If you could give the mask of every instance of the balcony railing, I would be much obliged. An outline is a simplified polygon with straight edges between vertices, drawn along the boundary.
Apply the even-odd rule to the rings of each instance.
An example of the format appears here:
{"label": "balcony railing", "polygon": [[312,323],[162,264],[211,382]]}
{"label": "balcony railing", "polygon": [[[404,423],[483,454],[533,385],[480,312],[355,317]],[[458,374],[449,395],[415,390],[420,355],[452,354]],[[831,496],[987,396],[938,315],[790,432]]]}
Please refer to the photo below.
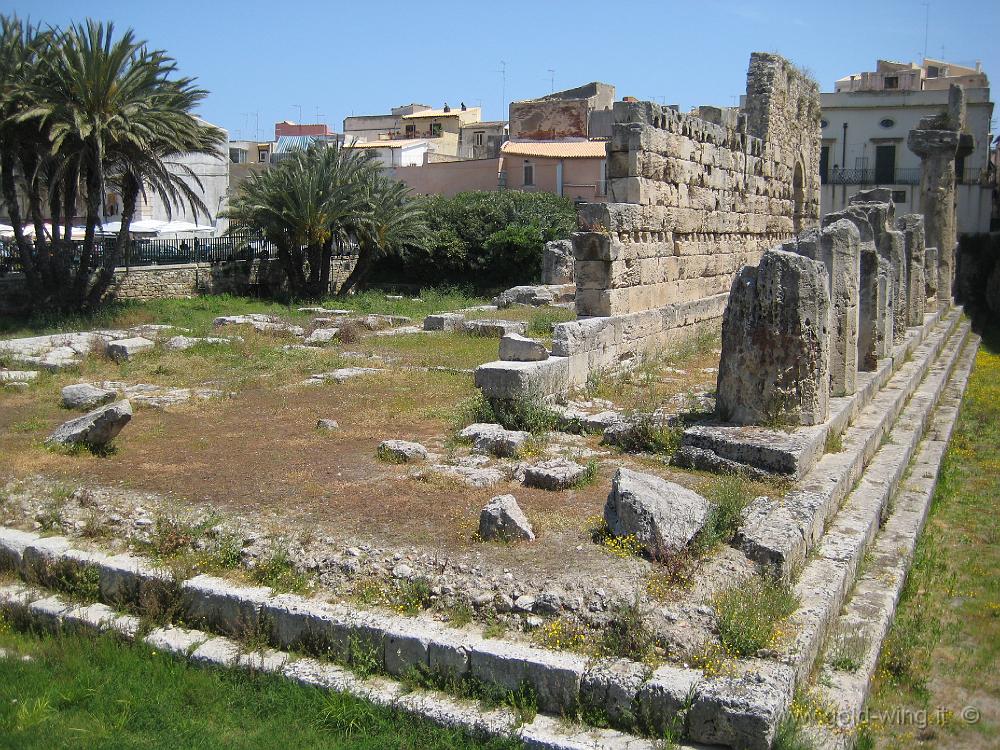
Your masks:
{"label": "balcony railing", "polygon": [[[920,183],[920,167],[914,168],[899,168],[892,170],[891,177],[887,174],[883,175],[881,171],[873,168],[852,169],[830,168],[826,174],[821,174],[821,180],[822,184],[849,185],[916,185]],[[965,168],[957,176],[957,182],[961,184],[981,184],[985,178],[982,170],[977,168]]]}

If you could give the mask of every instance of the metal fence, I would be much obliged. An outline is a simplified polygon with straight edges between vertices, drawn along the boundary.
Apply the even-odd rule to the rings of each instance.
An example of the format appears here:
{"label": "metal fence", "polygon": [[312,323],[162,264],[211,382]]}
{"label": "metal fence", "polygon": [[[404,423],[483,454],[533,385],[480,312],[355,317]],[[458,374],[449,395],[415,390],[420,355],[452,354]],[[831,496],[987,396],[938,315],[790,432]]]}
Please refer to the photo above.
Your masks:
{"label": "metal fence", "polygon": [[[131,238],[126,245],[124,256],[118,264],[124,266],[175,265],[193,263],[217,263],[239,260],[270,259],[277,257],[277,247],[260,236],[247,233],[238,233],[211,238],[165,239]],[[0,240],[0,274],[22,271],[20,253],[13,239]],[[108,253],[114,252],[116,237],[98,238],[89,264],[94,268],[100,267]],[[81,261],[83,241],[73,241],[72,262],[78,265]]]}
{"label": "metal fence", "polygon": [[[916,185],[920,183],[921,171],[919,167],[913,168],[897,168],[883,173],[873,168],[846,169],[840,168],[830,168],[825,174],[821,173],[821,183],[826,184],[859,185]],[[964,168],[956,176],[956,181],[960,184],[981,184],[985,177],[981,168]]]}

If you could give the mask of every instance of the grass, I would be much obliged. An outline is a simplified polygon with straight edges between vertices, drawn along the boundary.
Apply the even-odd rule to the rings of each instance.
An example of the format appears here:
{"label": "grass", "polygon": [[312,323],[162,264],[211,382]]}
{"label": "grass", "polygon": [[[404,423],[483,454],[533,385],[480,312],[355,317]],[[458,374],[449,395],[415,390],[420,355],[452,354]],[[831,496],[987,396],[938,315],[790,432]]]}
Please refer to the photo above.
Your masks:
{"label": "grass", "polygon": [[797,598],[791,591],[789,586],[768,576],[753,576],[748,580],[735,585],[717,594],[712,601],[716,614],[720,642],[730,653],[741,656],[751,656],[774,643],[782,635],[777,627],[779,623],[793,613],[798,604]]}
{"label": "grass", "polygon": [[284,747],[365,750],[399,749],[448,750],[463,748],[514,749],[520,745],[509,739],[478,740],[460,731],[440,728],[432,723],[345,695],[318,690],[264,674],[195,667],[187,661],[162,654],[142,644],[125,644],[106,637],[94,639],[80,635],[45,635],[17,631],[5,623],[0,624],[0,646],[13,654],[0,662],[0,746],[29,750],[55,747],[189,749],[229,747],[271,749],[279,742]]}
{"label": "grass", "polygon": [[704,494],[712,503],[711,511],[704,525],[692,543],[691,552],[696,556],[705,554],[721,544],[725,544],[732,540],[740,526],[743,511],[754,498],[753,489],[749,481],[744,477],[737,475],[723,475],[714,481]]}
{"label": "grass", "polygon": [[479,393],[459,405],[454,420],[457,429],[473,423],[498,423],[506,429],[526,431],[536,435],[544,433],[554,429],[558,421],[558,415],[539,401],[530,398],[512,399],[491,399]]}
{"label": "grass", "polygon": [[[995,709],[1000,699],[1000,683],[995,679],[1000,667],[1000,579],[1000,523],[997,511],[1000,485],[1000,328],[986,332],[967,388],[957,424],[943,462],[927,525],[916,549],[915,558],[876,671],[870,707],[873,716],[913,716],[922,709],[930,720],[923,726],[896,720],[872,721],[867,727],[878,747],[893,750],[918,746],[925,748],[991,748],[1000,734],[1000,718]],[[961,711],[968,706],[979,717],[975,722],[964,719]]]}
{"label": "grass", "polygon": [[642,661],[648,658],[656,642],[655,635],[645,622],[645,616],[639,598],[633,601],[618,601],[611,608],[611,618],[602,629],[600,649],[603,655],[618,658],[626,658],[638,661]]}

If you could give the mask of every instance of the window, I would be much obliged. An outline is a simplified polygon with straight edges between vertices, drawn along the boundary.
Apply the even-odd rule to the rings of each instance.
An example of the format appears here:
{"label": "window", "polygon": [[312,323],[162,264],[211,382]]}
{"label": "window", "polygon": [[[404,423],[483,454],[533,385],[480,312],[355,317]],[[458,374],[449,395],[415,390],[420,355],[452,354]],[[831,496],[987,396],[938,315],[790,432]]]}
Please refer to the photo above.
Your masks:
{"label": "window", "polygon": [[885,89],[898,89],[898,76],[887,76],[885,79]]}
{"label": "window", "polygon": [[267,160],[268,151],[264,149],[258,149],[258,159],[259,163],[265,163]]}
{"label": "window", "polygon": [[929,65],[927,68],[927,78],[936,78],[940,76],[940,71],[938,66]]}
{"label": "window", "polygon": [[896,146],[893,144],[876,144],[875,149],[875,183],[881,185],[891,184],[894,182],[896,153]]}
{"label": "window", "polygon": [[442,134],[442,123],[432,123],[430,126],[430,133],[431,137],[440,137]]}
{"label": "window", "polygon": [[229,150],[230,162],[239,164],[247,162],[247,153],[246,149],[236,148],[230,148]]}
{"label": "window", "polygon": [[820,121],[821,128],[825,129],[829,124],[827,120],[823,119]]}
{"label": "window", "polygon": [[415,136],[416,132],[416,125],[412,123],[408,123],[405,127],[405,134],[407,137],[411,137]]}
{"label": "window", "polygon": [[894,127],[896,123],[893,119],[889,118],[883,118],[879,123],[880,127],[888,129]]}
{"label": "window", "polygon": [[893,203],[898,204],[902,204],[906,203],[907,197],[907,190],[893,190],[891,194]]}
{"label": "window", "polygon": [[474,135],[474,142],[476,146],[484,146],[485,131],[477,131]]}
{"label": "window", "polygon": [[829,165],[829,159],[830,145],[822,145],[821,147],[819,168],[820,174],[820,180],[822,184],[826,184],[828,181]]}
{"label": "window", "polygon": [[534,186],[534,167],[529,161],[525,161],[523,168],[523,184],[526,186]]}

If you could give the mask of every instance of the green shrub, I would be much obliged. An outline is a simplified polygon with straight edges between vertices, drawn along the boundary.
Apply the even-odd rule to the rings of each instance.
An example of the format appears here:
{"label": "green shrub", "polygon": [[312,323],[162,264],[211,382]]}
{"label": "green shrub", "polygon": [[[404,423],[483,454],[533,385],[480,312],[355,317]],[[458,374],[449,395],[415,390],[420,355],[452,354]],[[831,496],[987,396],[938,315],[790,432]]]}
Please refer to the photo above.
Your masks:
{"label": "green shrub", "polygon": [[798,600],[787,584],[767,576],[753,576],[749,580],[741,582],[718,594],[713,600],[718,626],[720,640],[729,652],[741,656],[751,656],[761,649],[771,645],[779,634],[776,627],[779,622],[793,613],[798,605]]}
{"label": "green shrub", "polygon": [[750,484],[745,477],[738,475],[723,475],[710,487],[706,494],[713,504],[708,518],[692,544],[692,552],[697,555],[706,553],[719,544],[725,544],[732,540],[739,527],[743,511],[753,498]]}
{"label": "green shrub", "polygon": [[644,614],[637,598],[634,602],[621,601],[613,606],[611,619],[603,630],[601,646],[604,654],[618,658],[625,658],[640,661],[647,657],[655,644],[655,635],[646,624]]}
{"label": "green shrub", "polygon": [[373,271],[373,278],[384,282],[472,284],[480,288],[495,289],[539,280],[541,269],[542,252],[545,241],[568,238],[576,229],[576,212],[570,200],[552,194],[511,191],[478,191],[461,193],[453,197],[429,196],[423,200],[424,218],[429,231],[423,248],[408,248],[378,261]]}
{"label": "green shrub", "polygon": [[506,429],[527,431],[536,434],[547,432],[554,429],[558,422],[558,414],[538,400],[529,398],[509,399],[490,399],[480,393],[460,405],[457,417],[457,426],[465,426],[472,423],[498,423]]}

